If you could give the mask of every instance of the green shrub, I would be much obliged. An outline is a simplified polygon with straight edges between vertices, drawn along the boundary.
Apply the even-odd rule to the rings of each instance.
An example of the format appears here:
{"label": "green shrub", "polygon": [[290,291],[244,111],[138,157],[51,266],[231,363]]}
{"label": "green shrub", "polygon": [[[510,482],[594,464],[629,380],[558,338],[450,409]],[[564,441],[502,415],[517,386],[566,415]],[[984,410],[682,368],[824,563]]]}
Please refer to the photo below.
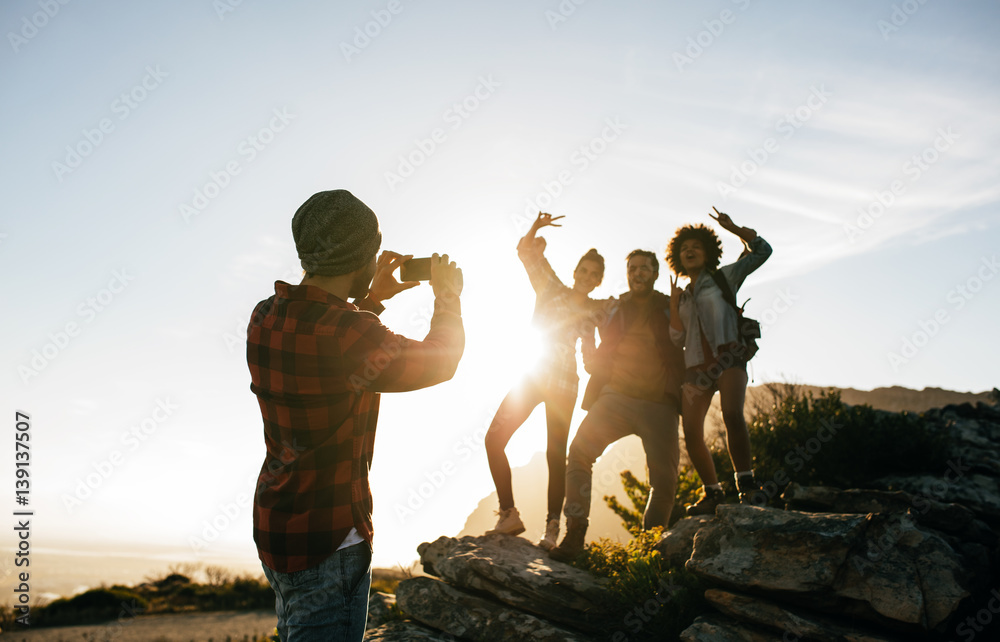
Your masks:
{"label": "green shrub", "polygon": [[611,614],[607,624],[609,636],[621,632],[630,640],[651,640],[674,639],[700,614],[708,609],[703,597],[704,589],[697,577],[684,570],[667,567],[655,546],[662,536],[662,529],[657,527],[648,531],[634,530],[632,539],[623,545],[611,540],[604,539],[586,546],[584,554],[575,562],[576,566],[606,580],[614,599],[609,606]]}
{"label": "green shrub", "polygon": [[103,622],[122,617],[131,617],[144,611],[148,605],[148,600],[131,590],[120,586],[109,588],[104,587],[90,590],[68,599],[58,599],[45,606],[32,608],[32,625],[45,626],[55,626],[73,624],[85,624]]}
{"label": "green shrub", "polygon": [[772,388],[772,401],[769,406],[759,407],[748,424],[757,479],[762,485],[773,481],[772,496],[791,481],[804,485],[829,485],[841,488],[866,487],[876,478],[892,473],[916,473],[939,469],[945,465],[945,435],[920,417],[909,413],[893,413],[876,410],[867,405],[849,406],[841,401],[839,391],[824,391],[817,397],[797,393],[792,386]]}

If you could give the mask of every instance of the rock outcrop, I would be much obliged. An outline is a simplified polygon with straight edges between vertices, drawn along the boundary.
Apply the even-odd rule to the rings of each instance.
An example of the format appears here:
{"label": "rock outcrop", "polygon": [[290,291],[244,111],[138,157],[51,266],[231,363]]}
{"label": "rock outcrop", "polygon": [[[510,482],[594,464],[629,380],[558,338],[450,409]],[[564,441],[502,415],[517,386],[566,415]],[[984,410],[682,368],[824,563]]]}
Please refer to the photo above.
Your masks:
{"label": "rock outcrop", "polygon": [[[867,490],[788,485],[783,494],[785,509],[722,504],[714,516],[680,519],[656,546],[666,562],[698,576],[707,588],[703,595],[711,610],[700,615],[679,637],[686,641],[738,641],[901,642],[905,640],[999,639],[1000,608],[1000,412],[990,406],[962,404],[926,413],[948,436],[948,468],[934,474],[886,477]],[[549,560],[546,553],[522,538],[496,536],[441,538],[418,548],[425,571],[434,576],[403,580],[397,591],[398,605],[413,622],[394,622],[373,629],[365,639],[566,640],[629,639],[615,627],[614,600],[604,582],[570,566]],[[391,637],[391,630],[403,631],[413,626],[411,637]]]}

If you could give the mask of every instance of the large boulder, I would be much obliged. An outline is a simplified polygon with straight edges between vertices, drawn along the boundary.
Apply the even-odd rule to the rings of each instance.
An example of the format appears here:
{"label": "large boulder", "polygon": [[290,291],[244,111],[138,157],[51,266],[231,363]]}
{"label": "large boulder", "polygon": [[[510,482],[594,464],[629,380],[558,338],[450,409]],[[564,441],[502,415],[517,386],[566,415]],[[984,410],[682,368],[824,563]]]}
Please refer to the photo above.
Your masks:
{"label": "large boulder", "polygon": [[607,625],[607,606],[610,596],[602,581],[586,572],[550,559],[544,551],[522,538],[502,535],[457,538],[442,537],[431,543],[423,543],[417,548],[425,571],[461,588],[486,593],[515,608],[587,631],[597,631]]}
{"label": "large boulder", "polygon": [[810,612],[760,598],[714,589],[710,589],[705,592],[705,599],[720,612],[738,620],[752,623],[762,628],[777,631],[782,639],[809,640],[819,642],[894,642],[898,639],[870,631],[844,625],[831,618],[819,616]]}
{"label": "large boulder", "polygon": [[959,504],[941,502],[925,496],[915,495],[906,492],[865,489],[853,489],[845,490],[824,486],[802,486],[791,482],[782,494],[786,509],[809,512],[866,514],[871,513],[910,513],[919,524],[954,536],[963,541],[976,543],[991,548],[997,543],[997,537],[986,524],[979,520],[971,510]]}
{"label": "large boulder", "polygon": [[395,595],[381,592],[376,592],[369,597],[367,624],[366,622],[366,629],[372,629],[382,625],[395,617],[396,598]]}
{"label": "large boulder", "polygon": [[363,642],[455,642],[454,637],[410,621],[392,621],[366,631]]}
{"label": "large boulder", "polygon": [[[882,477],[872,483],[878,487],[893,490],[901,490],[919,498],[932,498],[944,503],[960,504],[968,508],[980,519],[994,526],[1000,525],[1000,477],[965,471],[964,475],[895,475]],[[959,469],[967,464],[960,462],[951,462]]]}
{"label": "large boulder", "polygon": [[694,544],[694,537],[698,530],[712,519],[706,516],[696,516],[682,519],[677,522],[665,533],[655,547],[669,566],[682,567],[691,556]]}
{"label": "large boulder", "polygon": [[397,588],[397,600],[402,610],[408,615],[429,626],[460,638],[482,642],[492,642],[500,640],[533,640],[541,642],[582,642],[590,639],[582,634],[569,631],[529,614],[509,607],[501,603],[461,591],[441,581],[426,577],[418,577],[401,581]]}
{"label": "large boulder", "polygon": [[781,638],[770,631],[765,631],[739,621],[715,614],[698,616],[692,624],[681,633],[679,639],[683,642],[782,642]]}
{"label": "large boulder", "polygon": [[970,579],[961,559],[941,536],[920,527],[906,515],[856,515],[807,513],[738,505],[723,505],[717,508],[717,518],[696,533],[692,556],[685,568],[715,583],[738,591],[776,596],[787,602],[802,604],[816,610],[862,618],[903,630],[932,630],[943,625],[969,593],[966,587]]}

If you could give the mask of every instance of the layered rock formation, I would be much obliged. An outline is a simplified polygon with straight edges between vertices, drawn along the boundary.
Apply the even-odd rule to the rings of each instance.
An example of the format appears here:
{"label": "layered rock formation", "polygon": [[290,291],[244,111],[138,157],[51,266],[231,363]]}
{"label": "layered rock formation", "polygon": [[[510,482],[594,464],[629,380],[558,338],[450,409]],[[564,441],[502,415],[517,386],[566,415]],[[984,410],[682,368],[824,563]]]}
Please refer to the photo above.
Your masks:
{"label": "layered rock formation", "polygon": [[[881,479],[869,489],[788,486],[784,491],[785,509],[723,504],[714,516],[683,519],[664,535],[657,548],[670,566],[686,568],[710,587],[703,594],[711,608],[684,630],[680,640],[747,641],[801,640],[871,642],[914,640],[996,640],[1000,621],[1000,413],[992,406],[966,404],[928,412],[926,416],[948,432],[948,468],[922,475]],[[373,628],[366,640],[629,640],[629,633],[621,631],[621,613],[612,615],[613,598],[603,582],[579,570],[554,561],[525,539],[499,536],[441,538],[418,548],[425,571],[434,576],[403,580],[397,592],[398,606],[411,620]]]}

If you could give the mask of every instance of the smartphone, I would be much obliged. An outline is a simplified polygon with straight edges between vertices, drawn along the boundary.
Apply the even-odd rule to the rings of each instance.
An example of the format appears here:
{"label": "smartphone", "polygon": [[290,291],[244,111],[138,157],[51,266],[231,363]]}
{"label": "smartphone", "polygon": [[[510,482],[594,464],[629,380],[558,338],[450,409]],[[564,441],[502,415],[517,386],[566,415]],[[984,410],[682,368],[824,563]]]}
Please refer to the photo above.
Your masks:
{"label": "smartphone", "polygon": [[422,281],[431,279],[431,257],[425,258],[411,258],[401,265],[400,270],[400,279],[403,281]]}

